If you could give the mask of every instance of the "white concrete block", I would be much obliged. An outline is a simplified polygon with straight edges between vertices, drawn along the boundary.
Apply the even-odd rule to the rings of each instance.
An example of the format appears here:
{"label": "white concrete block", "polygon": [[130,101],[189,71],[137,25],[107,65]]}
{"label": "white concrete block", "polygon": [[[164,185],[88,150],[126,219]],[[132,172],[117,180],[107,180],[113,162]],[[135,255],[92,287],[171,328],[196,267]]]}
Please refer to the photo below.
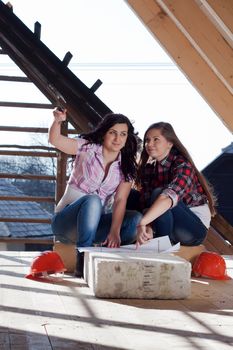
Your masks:
{"label": "white concrete block", "polygon": [[93,284],[93,275],[94,277],[93,268],[93,262],[96,257],[100,257],[103,259],[113,259],[117,260],[118,259],[122,259],[122,256],[127,259],[127,255],[126,257],[125,253],[103,252],[102,252],[85,252],[84,257],[84,279],[88,286],[92,286]]}
{"label": "white concrete block", "polygon": [[183,299],[190,296],[191,288],[191,263],[179,257],[168,254],[136,253],[119,253],[91,252],[85,254],[85,277],[88,284],[96,297],[105,298],[125,298],[148,299]]}

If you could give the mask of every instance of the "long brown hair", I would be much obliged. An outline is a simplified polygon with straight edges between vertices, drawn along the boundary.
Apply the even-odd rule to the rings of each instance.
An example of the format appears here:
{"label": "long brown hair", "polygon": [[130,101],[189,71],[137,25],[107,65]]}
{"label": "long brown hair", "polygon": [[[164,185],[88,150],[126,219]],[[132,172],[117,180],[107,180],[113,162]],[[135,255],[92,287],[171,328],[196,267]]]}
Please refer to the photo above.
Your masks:
{"label": "long brown hair", "polygon": [[216,214],[215,206],[216,204],[216,200],[214,196],[212,187],[207,181],[203,175],[197,168],[189,153],[177,136],[171,124],[164,122],[159,122],[153,124],[149,126],[145,133],[143,141],[143,148],[139,162],[138,173],[136,181],[137,186],[141,186],[141,181],[140,181],[144,167],[148,160],[149,156],[145,148],[146,136],[148,132],[152,129],[156,129],[160,130],[161,134],[165,137],[167,141],[171,142],[176,149],[189,161],[195,170],[197,176],[199,181],[202,186],[205,193],[207,197],[210,210],[212,217]]}

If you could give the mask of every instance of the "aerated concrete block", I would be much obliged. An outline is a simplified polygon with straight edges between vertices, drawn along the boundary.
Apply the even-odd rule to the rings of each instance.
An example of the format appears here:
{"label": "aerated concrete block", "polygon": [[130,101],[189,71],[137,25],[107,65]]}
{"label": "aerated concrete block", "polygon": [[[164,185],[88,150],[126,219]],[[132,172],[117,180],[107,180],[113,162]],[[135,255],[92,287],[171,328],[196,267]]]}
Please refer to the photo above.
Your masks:
{"label": "aerated concrete block", "polygon": [[138,253],[118,253],[92,252],[90,253],[85,253],[85,273],[86,281],[96,297],[103,298],[125,298],[148,299],[183,299],[190,296],[191,288],[191,263],[179,257],[168,254]]}

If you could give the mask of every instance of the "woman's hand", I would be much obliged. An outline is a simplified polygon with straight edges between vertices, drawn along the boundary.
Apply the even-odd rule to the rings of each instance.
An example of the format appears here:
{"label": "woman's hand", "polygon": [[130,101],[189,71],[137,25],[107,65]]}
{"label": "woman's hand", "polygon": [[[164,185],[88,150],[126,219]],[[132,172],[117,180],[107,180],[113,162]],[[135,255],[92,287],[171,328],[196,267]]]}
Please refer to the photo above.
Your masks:
{"label": "woman's hand", "polygon": [[67,110],[65,109],[64,109],[58,107],[53,110],[53,115],[56,121],[60,123],[66,120],[66,114]]}
{"label": "woman's hand", "polygon": [[121,244],[121,239],[119,234],[111,233],[110,232],[106,239],[103,243],[103,245],[107,246],[109,248],[119,248]]}
{"label": "woman's hand", "polygon": [[140,245],[144,244],[144,243],[152,238],[153,238],[153,234],[151,234],[152,231],[150,227],[148,229],[146,225],[138,225],[137,228],[137,234],[136,245],[136,249],[139,248]]}

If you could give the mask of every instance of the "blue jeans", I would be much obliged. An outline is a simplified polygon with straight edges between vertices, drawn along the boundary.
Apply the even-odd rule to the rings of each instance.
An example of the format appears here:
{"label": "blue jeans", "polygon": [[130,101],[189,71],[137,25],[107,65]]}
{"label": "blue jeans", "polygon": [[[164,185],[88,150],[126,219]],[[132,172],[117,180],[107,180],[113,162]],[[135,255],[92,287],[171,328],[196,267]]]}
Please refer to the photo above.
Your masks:
{"label": "blue jeans", "polygon": [[[64,243],[76,243],[77,247],[91,246],[95,243],[99,243],[104,242],[110,230],[112,218],[112,213],[103,214],[103,207],[100,199],[98,195],[85,195],[62,210],[53,216],[51,227],[56,239]],[[124,218],[121,227],[120,233],[122,245],[133,243],[136,239],[136,227],[142,216],[139,212],[131,210],[126,210]]]}
{"label": "blue jeans", "polygon": [[[204,240],[206,236],[208,230],[202,222],[190,209],[187,205],[180,201],[175,207],[168,210],[163,214],[159,217],[153,221],[151,225],[154,232],[155,232],[154,237],[159,237],[168,235],[173,245],[180,242],[180,244],[187,246],[195,246],[201,244]],[[130,193],[127,207],[133,210],[133,202],[138,204],[139,200],[139,193],[136,193],[133,189],[132,193]],[[148,209],[160,194],[162,190],[161,188],[158,188],[153,191],[150,199],[147,204]],[[138,195],[138,199],[136,198]]]}

